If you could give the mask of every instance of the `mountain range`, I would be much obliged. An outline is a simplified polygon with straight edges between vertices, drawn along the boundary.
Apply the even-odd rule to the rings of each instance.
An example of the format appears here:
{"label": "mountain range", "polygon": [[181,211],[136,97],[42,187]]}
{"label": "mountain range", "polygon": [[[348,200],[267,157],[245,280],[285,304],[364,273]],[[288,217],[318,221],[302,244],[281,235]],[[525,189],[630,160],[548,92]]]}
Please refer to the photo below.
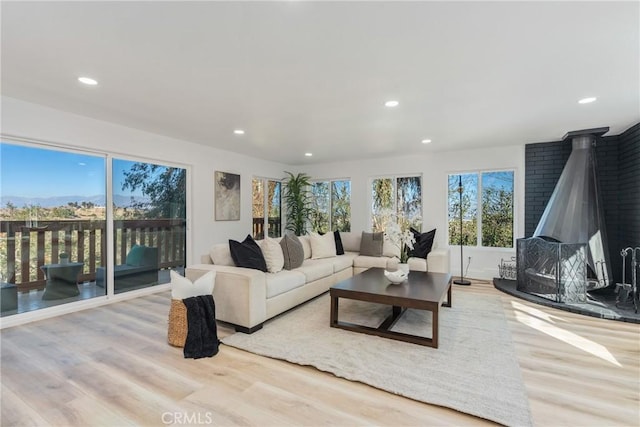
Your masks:
{"label": "mountain range", "polygon": [[[74,203],[82,204],[83,202],[92,203],[98,207],[104,207],[106,199],[104,195],[84,196],[65,196],[43,197],[3,196],[0,197],[0,207],[6,207],[7,203],[11,203],[18,208],[22,208],[28,206],[38,206],[46,208],[66,206],[70,203]],[[146,197],[122,195],[113,195],[114,204],[118,207],[130,207],[133,201],[139,203],[149,203],[150,199]]]}

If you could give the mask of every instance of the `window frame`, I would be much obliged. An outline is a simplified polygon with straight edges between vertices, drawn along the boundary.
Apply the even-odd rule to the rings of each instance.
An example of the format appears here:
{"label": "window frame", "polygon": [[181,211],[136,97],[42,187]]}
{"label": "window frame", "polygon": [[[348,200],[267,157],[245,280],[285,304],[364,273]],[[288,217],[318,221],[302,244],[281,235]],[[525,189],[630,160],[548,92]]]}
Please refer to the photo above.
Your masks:
{"label": "window frame", "polygon": [[420,217],[421,223],[424,223],[424,186],[423,173],[408,173],[406,174],[392,174],[371,176],[368,181],[368,193],[367,191],[368,205],[369,231],[373,230],[374,225],[373,216],[373,182],[378,179],[392,179],[392,210],[397,216],[398,210],[397,181],[401,178],[420,178]]}
{"label": "window frame", "polygon": [[[446,196],[445,210],[447,238],[446,243],[451,246],[459,246],[450,242],[449,223],[449,178],[452,176],[465,175],[477,175],[476,212],[476,220],[477,224],[476,235],[476,246],[464,245],[464,247],[478,249],[504,251],[512,251],[515,249],[517,212],[516,211],[516,189],[517,169],[512,167],[510,168],[498,168],[458,171],[456,172],[448,172],[446,180],[447,187]],[[495,172],[511,172],[513,175],[512,216],[512,241],[510,247],[494,246],[484,246],[482,243],[482,229],[483,231],[482,216],[483,209],[482,196],[483,189],[482,180],[482,175],[486,173],[492,173]]]}
{"label": "window frame", "polygon": [[62,142],[19,137],[0,133],[0,142],[34,148],[57,151],[66,153],[88,155],[103,158],[105,163],[104,177],[105,181],[105,245],[106,251],[104,258],[107,269],[105,294],[85,299],[80,299],[34,310],[13,314],[4,318],[7,325],[16,325],[36,319],[43,319],[65,312],[71,313],[85,308],[103,304],[114,298],[127,299],[150,293],[157,293],[169,289],[169,282],[115,294],[114,289],[114,268],[115,264],[114,247],[114,223],[113,200],[114,196],[113,179],[113,165],[114,159],[153,164],[169,167],[184,169],[186,173],[185,184],[187,193],[185,199],[185,267],[193,262],[193,256],[192,246],[193,242],[191,225],[193,188],[192,183],[193,168],[191,164],[184,163],[157,158],[126,154],[108,149],[99,148],[83,147]]}
{"label": "window frame", "polygon": [[313,199],[312,187],[314,183],[328,183],[329,190],[328,193],[328,228],[327,232],[333,232],[333,217],[334,212],[333,205],[334,207],[333,198],[333,182],[349,182],[349,204],[350,224],[351,220],[352,186],[352,182],[350,178],[331,178],[329,179],[313,179],[310,181],[311,185],[308,192],[311,192],[311,196]]}
{"label": "window frame", "polygon": [[280,236],[276,237],[282,237],[283,231],[283,214],[282,193],[284,185],[283,180],[279,178],[272,178],[261,176],[257,176],[253,175],[251,183],[252,195],[252,228],[251,233],[252,237],[258,239],[254,236],[253,223],[254,218],[253,213],[253,180],[260,180],[262,185],[263,199],[263,206],[264,210],[263,217],[263,234],[262,239],[269,237],[269,216],[268,211],[269,203],[268,194],[269,182],[275,182],[280,184],[279,204],[280,214]]}

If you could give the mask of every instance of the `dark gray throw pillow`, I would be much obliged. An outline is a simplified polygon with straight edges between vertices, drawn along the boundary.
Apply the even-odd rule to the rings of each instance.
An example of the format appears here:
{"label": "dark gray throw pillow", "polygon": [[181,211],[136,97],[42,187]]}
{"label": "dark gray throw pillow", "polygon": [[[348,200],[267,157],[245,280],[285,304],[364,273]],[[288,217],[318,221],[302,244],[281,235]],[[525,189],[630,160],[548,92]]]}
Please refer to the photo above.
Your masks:
{"label": "dark gray throw pillow", "polygon": [[369,233],[363,231],[362,233],[360,251],[360,255],[379,257],[382,256],[383,251],[383,247],[384,237],[382,232],[376,233]]}
{"label": "dark gray throw pillow", "polygon": [[249,234],[242,243],[234,240],[229,239],[229,245],[232,258],[236,266],[255,269],[265,272],[267,271],[266,262],[259,246]]}
{"label": "dark gray throw pillow", "polygon": [[284,269],[291,270],[301,266],[304,260],[304,250],[301,242],[296,235],[286,234],[285,235],[280,242],[284,258]]}
{"label": "dark gray throw pillow", "polygon": [[415,240],[414,247],[412,251],[410,252],[410,256],[422,258],[426,259],[428,255],[432,250],[436,229],[430,231],[425,233],[421,233],[411,227],[410,229],[414,236]]}

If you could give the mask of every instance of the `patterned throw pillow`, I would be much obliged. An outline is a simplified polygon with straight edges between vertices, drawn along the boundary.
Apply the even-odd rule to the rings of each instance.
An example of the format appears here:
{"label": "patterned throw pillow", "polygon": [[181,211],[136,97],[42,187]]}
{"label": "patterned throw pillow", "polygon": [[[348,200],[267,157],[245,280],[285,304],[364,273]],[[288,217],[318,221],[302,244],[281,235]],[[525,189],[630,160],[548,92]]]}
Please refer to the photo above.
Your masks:
{"label": "patterned throw pillow", "polygon": [[280,241],[280,245],[282,249],[284,260],[284,269],[291,270],[300,267],[304,260],[304,250],[302,244],[296,235],[286,234]]}
{"label": "patterned throw pillow", "polygon": [[231,255],[236,266],[255,269],[266,272],[267,268],[265,259],[260,248],[251,235],[248,235],[243,242],[239,242],[230,239],[229,244]]}
{"label": "patterned throw pillow", "polygon": [[376,233],[369,233],[363,231],[362,234],[360,250],[360,255],[378,257],[382,256],[383,250],[384,237],[382,232]]}

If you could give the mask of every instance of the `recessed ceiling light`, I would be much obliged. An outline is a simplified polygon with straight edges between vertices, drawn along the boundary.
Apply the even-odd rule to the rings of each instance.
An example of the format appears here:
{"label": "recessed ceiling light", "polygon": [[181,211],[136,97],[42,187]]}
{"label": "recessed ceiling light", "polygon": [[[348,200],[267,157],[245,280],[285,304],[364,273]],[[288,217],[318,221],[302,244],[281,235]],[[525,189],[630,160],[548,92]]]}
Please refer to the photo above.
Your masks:
{"label": "recessed ceiling light", "polygon": [[310,157],[314,155],[313,154],[309,152],[306,152],[305,155],[306,157]]}
{"label": "recessed ceiling light", "polygon": [[399,104],[399,102],[395,100],[392,100],[385,102],[385,106],[388,107],[397,107]]}
{"label": "recessed ceiling light", "polygon": [[577,102],[580,104],[585,104],[594,102],[598,98],[594,97],[589,97],[581,99]]}
{"label": "recessed ceiling light", "polygon": [[87,85],[97,85],[98,83],[97,81],[91,78],[87,77],[79,77],[78,80],[80,82]]}
{"label": "recessed ceiling light", "polygon": [[424,144],[428,144],[432,142],[432,140],[430,139],[423,139],[421,142]]}
{"label": "recessed ceiling light", "polygon": [[233,130],[234,134],[239,135],[244,135],[245,133],[245,131],[240,129]]}

